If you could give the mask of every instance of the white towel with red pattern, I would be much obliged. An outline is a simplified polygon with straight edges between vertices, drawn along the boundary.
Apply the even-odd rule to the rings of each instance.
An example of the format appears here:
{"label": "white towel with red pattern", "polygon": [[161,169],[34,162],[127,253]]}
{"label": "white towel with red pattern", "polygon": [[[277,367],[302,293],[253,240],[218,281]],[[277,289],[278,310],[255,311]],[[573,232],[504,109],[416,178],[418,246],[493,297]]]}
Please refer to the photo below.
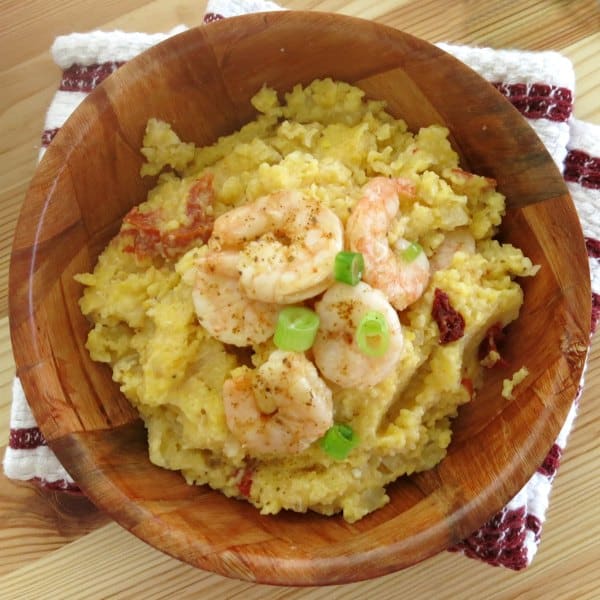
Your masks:
{"label": "white towel with red pattern", "polygon": [[[452,54],[475,70],[499,90],[522,113],[543,142],[561,170],[580,215],[589,255],[593,297],[593,331],[600,312],[600,158],[600,126],[581,122],[572,117],[575,77],[570,61],[556,52],[526,52],[439,44],[440,48]],[[464,541],[450,549],[492,564],[518,570],[528,566],[536,552],[554,478],[576,414],[578,398],[576,399],[560,434],[544,462],[530,480],[508,505]],[[64,122],[85,96],[122,64],[153,45],[185,29],[179,27],[165,34],[106,32],[77,33],[57,38],[52,48],[53,59],[63,71],[61,82],[47,114],[40,156]],[[77,486],[47,445],[31,413],[20,382],[14,381],[9,444],[4,459],[4,471],[9,478],[36,481],[43,486],[77,492]],[[210,0],[204,19],[205,23],[245,13],[282,9],[277,4],[264,0]]]}

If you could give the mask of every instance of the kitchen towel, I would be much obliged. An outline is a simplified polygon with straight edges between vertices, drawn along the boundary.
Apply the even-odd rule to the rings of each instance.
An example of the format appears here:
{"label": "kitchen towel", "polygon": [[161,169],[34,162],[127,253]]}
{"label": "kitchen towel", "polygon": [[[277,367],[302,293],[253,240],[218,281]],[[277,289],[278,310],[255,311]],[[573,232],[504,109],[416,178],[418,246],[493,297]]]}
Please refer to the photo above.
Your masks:
{"label": "kitchen towel", "polygon": [[[580,216],[588,250],[593,294],[592,334],[600,312],[600,157],[600,126],[582,122],[572,118],[575,78],[571,62],[557,52],[529,52],[437,44],[440,48],[452,54],[482,75],[519,110],[536,132],[563,173]],[[576,414],[583,382],[559,436],[543,463],[525,486],[502,510],[466,539],[449,549],[491,564],[519,570],[530,564],[537,549],[554,478]],[[52,56],[62,71],[60,84],[47,113],[40,152],[40,158],[63,123],[88,93],[125,62],[155,44],[187,28],[181,26],[165,34],[126,33],[121,31],[76,33],[57,38],[52,47]],[[32,415],[19,380],[14,380],[9,443],[4,459],[4,471],[9,478],[35,481],[42,486],[78,493],[77,486],[47,445]],[[281,10],[275,3],[262,0],[210,0],[204,18],[205,23],[250,12]]]}

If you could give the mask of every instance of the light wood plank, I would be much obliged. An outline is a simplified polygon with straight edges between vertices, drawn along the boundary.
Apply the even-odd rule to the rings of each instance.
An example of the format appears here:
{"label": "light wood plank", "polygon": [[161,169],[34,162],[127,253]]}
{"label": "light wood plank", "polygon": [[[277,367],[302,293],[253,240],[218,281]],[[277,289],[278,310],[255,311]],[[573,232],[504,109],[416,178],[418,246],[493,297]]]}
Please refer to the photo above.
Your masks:
{"label": "light wood plank", "polygon": [[[0,592],[4,590],[2,575],[9,573],[25,565],[34,564],[39,558],[50,555],[55,550],[108,522],[108,517],[99,512],[85,497],[68,493],[41,489],[34,484],[10,481],[0,472],[0,517],[2,524],[0,531]],[[0,598],[6,598],[1,592]],[[0,453],[4,453],[3,446]]]}
{"label": "light wood plank", "polygon": [[576,78],[576,84],[574,110],[574,117],[600,125],[600,84],[598,80],[598,74],[600,50],[600,33],[596,33],[562,49],[561,52],[571,60],[575,66]]}
{"label": "light wood plank", "polygon": [[74,31],[73,15],[77,16],[77,30],[82,31],[94,29],[122,14],[146,4],[145,0],[105,0],[99,3],[92,0],[65,0],[58,2],[47,2],[43,0],[29,0],[25,2],[18,0],[3,0],[1,9],[3,18],[0,22],[0,35],[6,48],[10,48],[10,52],[1,52],[0,57],[0,71],[28,60],[41,53],[45,53],[56,36]]}
{"label": "light wood plank", "polygon": [[9,329],[8,324],[8,318],[6,317],[0,319],[0,444],[4,444],[8,440],[9,426],[9,421],[11,398],[11,390],[14,373],[14,360],[12,354]]}
{"label": "light wood plank", "polygon": [[[231,581],[192,569],[151,549],[114,524],[98,528],[107,520],[83,500],[81,508],[60,494],[47,496],[29,485],[11,483],[0,475],[0,598],[47,598],[49,582],[60,583],[61,597],[179,598],[398,598],[400,594],[414,597],[557,598],[597,598],[600,581],[595,569],[600,555],[600,529],[596,500],[599,490],[597,438],[600,416],[595,399],[600,392],[600,342],[595,342],[579,416],[555,484],[541,547],[532,567],[520,574],[494,569],[446,552],[407,571],[360,584],[322,589],[272,588]],[[16,215],[35,165],[45,110],[57,84],[58,72],[47,51],[55,35],[94,28],[161,31],[182,22],[192,25],[199,23],[206,2],[189,0],[174,2],[134,0],[111,0],[101,3],[83,0],[28,1],[0,0],[0,150],[4,166],[0,176],[0,445],[6,440],[8,411],[13,370],[6,317],[8,254]],[[550,48],[560,50],[574,62],[577,78],[575,116],[600,124],[599,84],[596,58],[600,51],[600,12],[594,0],[563,3],[540,1],[526,3],[444,2],[437,0],[386,0],[371,4],[360,0],[288,0],[281,3],[296,9],[327,10],[376,19],[434,41],[488,44],[495,47]]]}

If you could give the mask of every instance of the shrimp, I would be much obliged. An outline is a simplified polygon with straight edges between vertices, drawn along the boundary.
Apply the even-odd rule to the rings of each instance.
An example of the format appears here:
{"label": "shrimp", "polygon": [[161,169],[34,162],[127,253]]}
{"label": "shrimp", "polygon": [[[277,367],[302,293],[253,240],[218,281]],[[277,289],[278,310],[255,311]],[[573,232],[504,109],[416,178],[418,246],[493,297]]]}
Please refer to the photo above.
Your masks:
{"label": "shrimp", "polygon": [[209,334],[224,343],[242,347],[257,344],[267,340],[274,334],[278,314],[281,306],[248,299],[240,288],[236,266],[237,260],[237,253],[221,253],[217,255],[210,253],[197,261],[194,287],[192,295],[195,310],[199,321]]}
{"label": "shrimp", "polygon": [[363,189],[363,195],[350,214],[346,226],[346,241],[351,250],[362,253],[365,261],[364,281],[384,292],[390,303],[398,310],[402,310],[419,298],[426,289],[429,279],[429,262],[423,251],[413,260],[409,262],[403,258],[402,252],[410,243],[405,240],[398,240],[393,248],[389,245],[387,237],[388,231],[400,208],[399,195],[414,197],[414,186],[410,181],[403,179],[391,179],[383,177],[376,177],[367,183]]}
{"label": "shrimp", "polygon": [[270,453],[291,454],[299,453],[309,447],[311,443],[322,437],[333,424],[333,409],[332,392],[321,378],[313,363],[302,353],[275,350],[266,362],[255,370],[242,366],[223,386],[223,399],[226,421],[230,430],[248,452],[254,454]]}
{"label": "shrimp", "polygon": [[430,265],[432,272],[434,272],[445,269],[450,265],[454,256],[458,252],[463,252],[467,254],[475,254],[475,239],[467,227],[461,227],[446,233],[444,240],[430,259]]}
{"label": "shrimp", "polygon": [[298,191],[282,191],[265,196],[225,213],[216,219],[209,245],[219,250],[234,250],[239,252],[238,270],[240,274],[240,286],[249,298],[269,303],[291,304],[316,295],[326,289],[333,280],[333,265],[336,255],[343,247],[343,225],[335,213],[315,200],[307,199]]}
{"label": "shrimp", "polygon": [[[320,318],[320,326],[312,349],[316,365],[323,376],[344,388],[354,387],[362,389],[375,385],[392,373],[402,355],[403,347],[403,336],[398,315],[383,293],[363,282],[359,282],[356,286],[337,283],[330,287],[320,300],[315,304],[315,309]],[[387,352],[381,357],[366,356],[359,348],[355,339],[355,333],[362,318],[368,311],[377,311],[383,314],[388,324],[390,340]]]}

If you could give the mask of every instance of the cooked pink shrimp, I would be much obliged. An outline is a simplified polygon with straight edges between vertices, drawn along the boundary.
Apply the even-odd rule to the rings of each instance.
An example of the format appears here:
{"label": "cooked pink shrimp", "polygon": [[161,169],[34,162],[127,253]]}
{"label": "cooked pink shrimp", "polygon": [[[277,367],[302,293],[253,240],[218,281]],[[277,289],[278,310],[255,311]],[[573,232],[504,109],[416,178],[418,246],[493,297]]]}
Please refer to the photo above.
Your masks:
{"label": "cooked pink shrimp", "polygon": [[241,366],[223,385],[223,398],[226,421],[230,430],[250,454],[274,453],[291,454],[298,453],[309,447],[311,443],[322,437],[333,424],[333,404],[331,391],[321,378],[312,362],[302,353],[288,352],[277,350],[270,355],[269,359],[256,370]]}
{"label": "cooked pink shrimp", "polygon": [[390,247],[387,236],[390,227],[400,208],[399,195],[414,197],[415,192],[414,185],[408,180],[377,177],[367,183],[363,189],[363,195],[354,208],[346,224],[346,241],[351,250],[362,253],[365,261],[364,281],[384,292],[390,303],[398,310],[402,310],[418,299],[424,292],[429,280],[429,265],[425,252],[420,252],[411,262],[403,258],[402,252],[410,243],[404,240],[396,241],[396,248]]}
{"label": "cooked pink shrimp", "polygon": [[[323,376],[343,387],[365,388],[376,385],[392,373],[402,355],[403,347],[403,336],[398,315],[383,293],[363,282],[359,282],[355,287],[338,282],[330,287],[316,304],[315,309],[320,319],[320,326],[312,349],[316,364]],[[389,347],[383,356],[368,356],[359,349],[355,336],[358,326],[364,315],[371,311],[376,311],[382,314],[387,322],[389,334]]]}
{"label": "cooked pink shrimp", "polygon": [[447,268],[451,263],[454,256],[457,252],[462,252],[468,254],[474,254],[476,248],[475,239],[467,227],[461,227],[446,233],[443,241],[430,259],[431,273]]}
{"label": "cooked pink shrimp", "polygon": [[196,262],[196,277],[192,297],[198,320],[210,335],[222,342],[242,347],[260,343],[270,338],[274,333],[278,314],[282,306],[275,304],[270,304],[250,299],[241,291],[236,267],[237,257],[235,253],[210,253]]}
{"label": "cooked pink shrimp", "polygon": [[265,302],[290,304],[317,295],[326,289],[333,279],[333,265],[336,254],[343,248],[343,226],[338,216],[331,210],[317,201],[304,197],[299,191],[282,191],[265,196],[223,214],[215,222],[209,245],[218,250],[231,250],[239,252],[237,266],[240,276],[240,286],[248,297]]}

